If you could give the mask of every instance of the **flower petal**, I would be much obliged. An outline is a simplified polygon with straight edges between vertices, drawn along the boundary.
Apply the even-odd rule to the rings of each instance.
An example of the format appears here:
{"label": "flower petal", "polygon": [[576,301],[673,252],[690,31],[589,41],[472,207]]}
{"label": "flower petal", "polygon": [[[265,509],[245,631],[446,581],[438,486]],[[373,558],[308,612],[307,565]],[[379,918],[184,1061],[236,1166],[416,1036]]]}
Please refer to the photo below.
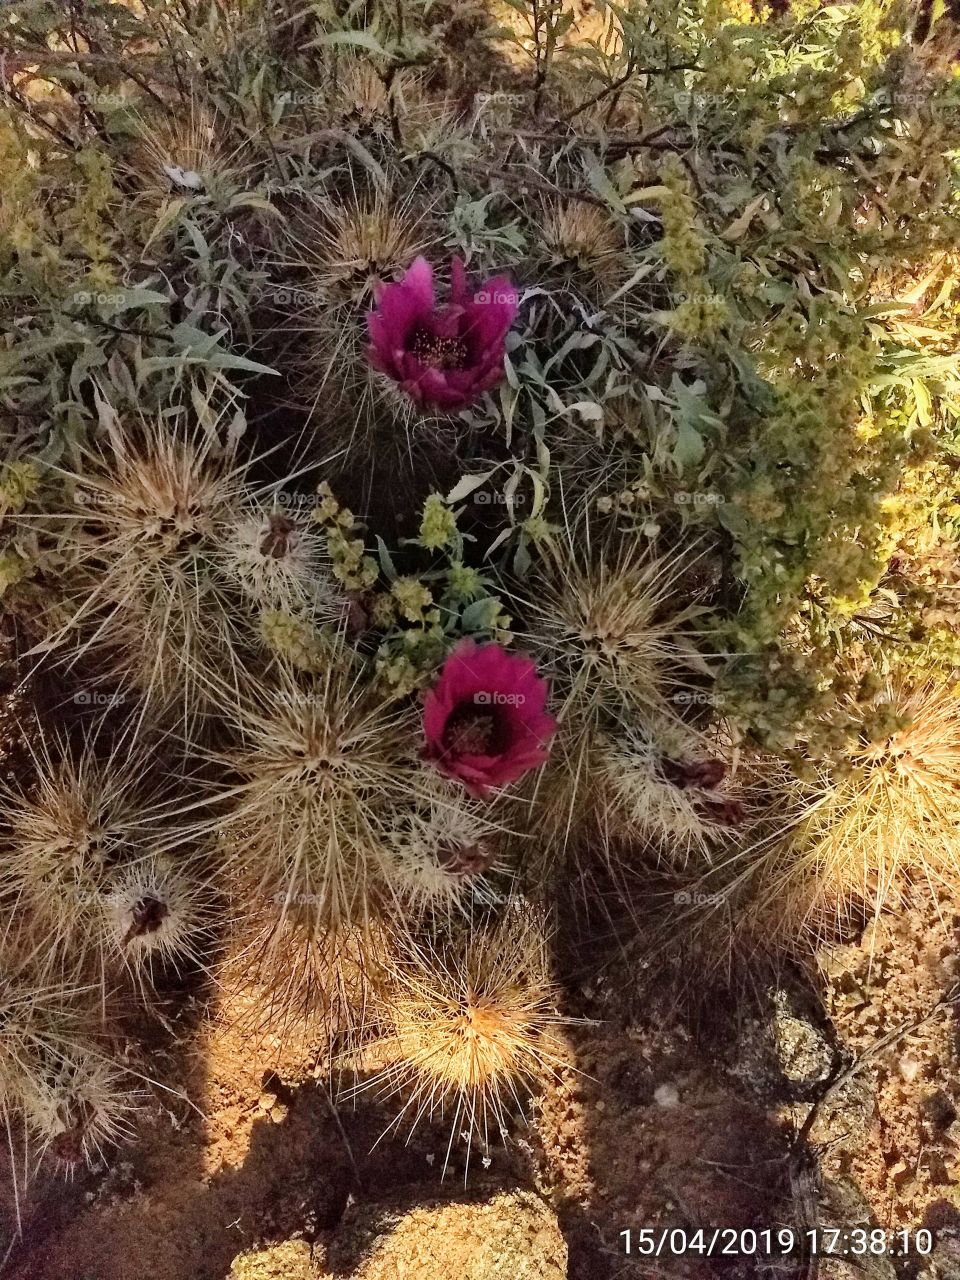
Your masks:
{"label": "flower petal", "polygon": [[406,291],[417,304],[422,313],[434,310],[435,302],[433,279],[433,268],[426,258],[418,256],[403,277],[398,287]]}

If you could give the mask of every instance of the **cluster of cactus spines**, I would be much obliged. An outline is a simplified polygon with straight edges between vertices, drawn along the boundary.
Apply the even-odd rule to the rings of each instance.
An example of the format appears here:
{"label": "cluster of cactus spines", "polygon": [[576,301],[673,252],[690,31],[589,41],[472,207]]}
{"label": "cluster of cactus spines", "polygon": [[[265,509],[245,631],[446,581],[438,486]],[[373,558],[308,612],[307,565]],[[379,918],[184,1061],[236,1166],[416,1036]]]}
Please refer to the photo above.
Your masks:
{"label": "cluster of cactus spines", "polygon": [[74,558],[67,581],[75,599],[71,617],[41,647],[63,653],[67,666],[93,658],[108,660],[111,678],[124,686],[116,701],[137,697],[144,717],[174,716],[191,732],[199,717],[235,697],[252,657],[243,651],[258,648],[257,631],[261,615],[278,611],[310,624],[339,621],[346,603],[331,574],[323,530],[312,517],[309,502],[282,481],[258,490],[244,481],[251,462],[239,462],[232,447],[219,446],[214,433],[186,426],[182,417],[122,425],[111,413],[103,442],[85,454],[81,467],[63,478],[71,500],[58,525],[66,523]]}
{"label": "cluster of cactus spines", "polygon": [[203,103],[198,95],[192,95],[180,111],[161,114],[148,110],[136,117],[132,141],[123,160],[123,168],[129,176],[138,198],[151,207],[161,208],[174,193],[181,198],[214,196],[232,193],[253,161],[245,141],[234,141],[223,117]]}
{"label": "cluster of cactus spines", "polygon": [[235,657],[230,631],[231,610],[209,565],[210,550],[241,497],[243,468],[218,451],[216,437],[157,418],[126,428],[112,415],[100,447],[88,453],[81,469],[65,478],[73,501],[65,514],[77,552],[76,589],[79,598],[72,623],[79,651],[109,655],[112,671],[157,706],[171,701],[188,720],[210,695],[210,681]]}
{"label": "cluster of cactus spines", "polygon": [[220,1016],[259,1051],[270,1053],[299,1046],[333,1062],[358,1044],[371,985],[370,972],[387,946],[380,928],[360,926],[333,931],[315,920],[308,907],[300,911],[284,910],[282,904],[266,901],[256,906],[248,893],[241,893],[236,903],[233,936],[217,975],[226,994]]}
{"label": "cluster of cactus spines", "polygon": [[215,934],[216,918],[214,894],[208,877],[184,860],[175,860],[170,854],[152,851],[128,864],[114,868],[107,884],[104,899],[107,930],[115,952],[137,981],[153,981],[156,973],[171,969],[177,971],[186,966],[202,966]]}
{"label": "cluster of cactus spines", "polygon": [[381,874],[389,867],[380,852],[398,806],[427,798],[432,780],[416,757],[417,728],[409,708],[386,699],[370,679],[355,669],[345,648],[334,645],[325,668],[305,679],[280,663],[272,681],[247,684],[235,713],[237,745],[223,760],[237,777],[223,825],[229,860],[237,876],[279,904],[281,914],[305,915],[333,931],[369,918]]}
{"label": "cluster of cactus spines", "polygon": [[600,299],[614,292],[629,277],[630,259],[625,249],[625,230],[607,210],[586,203],[553,201],[546,209],[542,229],[542,245],[548,270],[552,268],[574,289],[585,289]]}
{"label": "cluster of cactus spines", "polygon": [[427,803],[417,808],[407,807],[398,812],[384,839],[384,875],[399,903],[418,916],[429,909],[470,914],[472,906],[496,902],[509,890],[519,859],[511,856],[522,844],[522,838],[493,822],[480,803],[459,796],[455,790],[437,788]]}
{"label": "cluster of cactus spines", "polygon": [[937,902],[960,886],[960,850],[956,834],[960,816],[960,692],[956,685],[896,678],[888,680],[877,695],[881,714],[838,765],[821,767],[811,781],[795,780],[791,791],[795,816],[782,840],[767,850],[759,865],[758,910],[785,945],[809,947],[835,931],[844,932],[865,913],[872,916],[901,903],[908,888],[919,889]]}
{"label": "cluster of cactus spines", "polygon": [[302,264],[313,287],[326,304],[355,313],[358,304],[372,305],[376,285],[393,279],[420,253],[429,249],[432,237],[429,229],[430,209],[424,194],[415,188],[399,198],[392,198],[381,191],[372,196],[356,195],[353,201],[345,204],[326,197],[317,202],[298,247],[304,256]]}
{"label": "cluster of cactus spines", "polygon": [[689,728],[665,722],[649,733],[635,728],[599,739],[595,760],[597,790],[601,798],[603,829],[617,833],[618,838],[645,841],[671,861],[709,863],[714,851],[728,842],[731,828],[740,825],[744,817],[744,804],[737,787],[729,778],[730,765],[721,752]]}
{"label": "cluster of cactus spines", "polygon": [[638,716],[664,718],[677,713],[671,695],[691,681],[694,672],[703,670],[703,660],[693,643],[695,633],[691,623],[703,612],[697,605],[678,599],[677,584],[690,560],[679,553],[656,555],[631,538],[611,547],[593,547],[587,528],[580,546],[570,536],[560,542],[545,583],[529,603],[530,639],[546,669],[556,682],[561,712],[589,728],[602,723],[605,716],[628,721]]}
{"label": "cluster of cactus spines", "polygon": [[217,561],[226,581],[240,590],[251,606],[260,611],[278,611],[322,622],[334,622],[343,612],[344,602],[333,578],[323,530],[303,503],[281,503],[251,496],[225,521],[220,534]]}
{"label": "cluster of cactus spines", "polygon": [[131,1074],[91,1048],[79,1046],[69,1053],[45,1063],[31,1097],[25,1100],[27,1125],[37,1138],[41,1155],[52,1157],[57,1167],[71,1177],[78,1168],[102,1163],[109,1148],[133,1138],[133,1121],[142,1101],[142,1091],[137,1087]]}
{"label": "cluster of cactus spines", "polygon": [[106,1146],[129,1135],[129,1123],[143,1094],[131,1071],[114,1059],[107,1045],[95,1036],[99,1020],[90,989],[52,974],[43,948],[6,928],[0,947],[0,1111],[5,1128],[18,1216],[22,1186],[32,1173],[35,1157],[49,1151],[59,1167],[69,1173],[100,1158]]}
{"label": "cluster of cactus spines", "polygon": [[0,839],[0,891],[12,901],[28,932],[36,939],[44,970],[64,981],[95,982],[105,998],[108,987],[126,971],[141,982],[159,968],[199,959],[202,939],[210,936],[212,902],[206,879],[182,858],[177,865],[151,847],[163,837],[157,822],[163,811],[157,795],[143,789],[158,761],[140,751],[99,754],[95,740],[88,739],[75,755],[64,740],[40,740],[28,779],[4,783],[2,794],[7,828]]}
{"label": "cluster of cactus spines", "polygon": [[42,741],[33,758],[32,780],[5,784],[3,798],[7,829],[2,840],[3,853],[0,886],[12,898],[45,948],[48,969],[66,978],[93,972],[104,985],[109,964],[115,953],[104,912],[110,877],[116,867],[138,857],[142,811],[136,796],[143,760],[102,762],[88,742],[75,760],[65,742]]}
{"label": "cluster of cactus spines", "polygon": [[329,84],[330,91],[323,109],[337,121],[361,137],[386,142],[394,138],[397,128],[401,129],[405,144],[426,151],[440,148],[462,134],[463,124],[461,108],[448,92],[439,92],[431,85],[429,75],[403,67],[386,77],[366,59],[345,57],[337,66]]}
{"label": "cluster of cactus spines", "polygon": [[421,938],[409,933],[397,941],[378,990],[381,1039],[377,1047],[388,1066],[353,1091],[374,1090],[382,1097],[398,1096],[401,1106],[389,1128],[412,1132],[420,1122],[441,1116],[451,1129],[447,1158],[462,1132],[466,1134],[468,1148],[477,1141],[485,1148],[509,1135],[511,1115],[526,1093],[566,1062],[569,1056],[560,1033],[565,1021],[556,1008],[558,993],[550,977],[545,920],[518,897],[494,923],[478,923],[470,930],[433,929]]}
{"label": "cluster of cactus spines", "polygon": [[688,786],[687,777],[671,776],[670,761],[682,753],[684,765],[704,748],[694,730],[685,726],[680,712],[710,672],[696,645],[702,608],[678,595],[677,583],[692,561],[688,555],[659,555],[633,540],[592,532],[589,522],[576,522],[558,542],[545,582],[539,583],[537,595],[524,605],[529,627],[525,640],[551,678],[560,725],[550,765],[537,782],[537,814],[552,842],[577,850],[583,830],[589,849],[596,845],[598,830],[603,848],[630,834],[698,841],[691,824],[705,834],[711,815],[695,807],[693,795],[678,794]]}
{"label": "cluster of cactus spines", "polygon": [[[308,408],[319,430],[331,404],[343,405],[343,416],[337,420],[332,434],[319,437],[329,452],[350,461],[370,455],[386,442],[376,430],[377,406],[385,403],[371,379],[366,357],[368,339],[365,316],[373,302],[377,285],[395,278],[418,254],[429,249],[432,240],[429,203],[416,189],[396,198],[380,190],[371,196],[358,193],[346,204],[325,196],[316,200],[289,234],[289,268],[301,274],[303,283],[297,291],[306,305],[297,308],[291,325],[303,331],[303,347],[294,378],[294,391]],[[409,418],[410,402],[397,396],[386,406],[402,416]]]}

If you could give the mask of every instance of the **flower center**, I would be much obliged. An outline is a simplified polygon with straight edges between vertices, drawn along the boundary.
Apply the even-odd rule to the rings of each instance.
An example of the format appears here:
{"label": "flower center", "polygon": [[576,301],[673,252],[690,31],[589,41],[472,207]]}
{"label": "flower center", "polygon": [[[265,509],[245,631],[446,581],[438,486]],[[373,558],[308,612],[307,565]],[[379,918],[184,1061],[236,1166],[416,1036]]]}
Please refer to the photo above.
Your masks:
{"label": "flower center", "polygon": [[424,329],[420,329],[414,334],[411,351],[420,363],[426,367],[444,370],[463,368],[467,357],[467,346],[460,338],[445,338],[435,335]]}
{"label": "flower center", "polygon": [[260,554],[266,558],[281,559],[286,556],[290,548],[291,535],[296,531],[296,524],[287,517],[280,515],[272,515],[269,519],[268,525],[260,543]]}
{"label": "flower center", "polygon": [[481,874],[489,868],[493,859],[490,851],[480,843],[462,843],[458,841],[449,841],[441,844],[437,850],[437,858],[440,864],[447,873],[466,878]]}
{"label": "flower center", "polygon": [[121,945],[128,945],[134,938],[146,936],[159,930],[164,920],[169,914],[169,905],[148,894],[141,898],[134,904],[130,915],[131,923]]}
{"label": "flower center", "polygon": [[660,775],[669,783],[679,789],[694,788],[704,790],[711,790],[717,787],[726,775],[726,767],[721,760],[707,760],[688,762],[675,760],[662,755],[657,762]]}
{"label": "flower center", "polygon": [[475,705],[471,702],[455,708],[447,721],[443,736],[444,747],[454,756],[467,755],[494,755],[499,737],[498,717],[492,708]]}

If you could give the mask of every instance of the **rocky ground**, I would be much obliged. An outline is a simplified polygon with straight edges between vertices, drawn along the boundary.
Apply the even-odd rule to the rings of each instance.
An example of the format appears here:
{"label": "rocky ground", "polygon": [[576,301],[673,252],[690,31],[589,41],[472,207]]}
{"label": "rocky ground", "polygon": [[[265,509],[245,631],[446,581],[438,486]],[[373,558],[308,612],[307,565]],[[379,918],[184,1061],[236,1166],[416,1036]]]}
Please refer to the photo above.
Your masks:
{"label": "rocky ground", "polygon": [[473,1153],[468,1170],[455,1143],[444,1178],[449,1132],[439,1124],[379,1139],[391,1115],[372,1098],[334,1108],[308,1035],[296,1044],[265,1041],[255,1053],[228,1014],[199,1016],[199,999],[182,1011],[165,1055],[177,1092],[158,1091],[136,1144],[111,1156],[107,1166],[66,1184],[46,1173],[29,1188],[23,1238],[7,1262],[16,1280],[321,1280],[332,1277],[482,1280],[664,1276],[684,1280],[715,1276],[808,1276],[809,1261],[661,1257],[656,1264],[624,1253],[622,1230],[872,1225],[894,1231],[927,1227],[935,1234],[934,1255],[821,1261],[822,1276],[946,1280],[960,1275],[960,1198],[955,939],[960,913],[950,910],[933,922],[910,910],[871,926],[860,939],[822,950],[815,980],[787,973],[765,990],[697,1016],[669,985],[625,1016],[626,963],[570,990],[569,1062],[502,1147]]}

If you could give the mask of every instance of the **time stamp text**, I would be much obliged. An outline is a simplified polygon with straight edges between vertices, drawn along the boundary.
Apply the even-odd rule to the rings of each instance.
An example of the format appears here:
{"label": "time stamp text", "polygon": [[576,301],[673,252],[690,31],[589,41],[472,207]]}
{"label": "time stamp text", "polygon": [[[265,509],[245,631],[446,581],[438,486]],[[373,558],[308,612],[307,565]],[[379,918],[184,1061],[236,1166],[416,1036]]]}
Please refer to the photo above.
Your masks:
{"label": "time stamp text", "polygon": [[887,1257],[930,1256],[935,1244],[933,1233],[927,1228],[890,1230],[858,1226],[841,1228],[825,1227],[802,1229],[783,1227],[758,1229],[725,1227],[701,1229],[669,1228],[647,1228],[625,1229],[619,1233],[621,1247],[627,1255],[643,1257],[693,1256],[714,1257],[763,1256],[767,1257],[814,1256],[858,1257],[881,1256]]}

